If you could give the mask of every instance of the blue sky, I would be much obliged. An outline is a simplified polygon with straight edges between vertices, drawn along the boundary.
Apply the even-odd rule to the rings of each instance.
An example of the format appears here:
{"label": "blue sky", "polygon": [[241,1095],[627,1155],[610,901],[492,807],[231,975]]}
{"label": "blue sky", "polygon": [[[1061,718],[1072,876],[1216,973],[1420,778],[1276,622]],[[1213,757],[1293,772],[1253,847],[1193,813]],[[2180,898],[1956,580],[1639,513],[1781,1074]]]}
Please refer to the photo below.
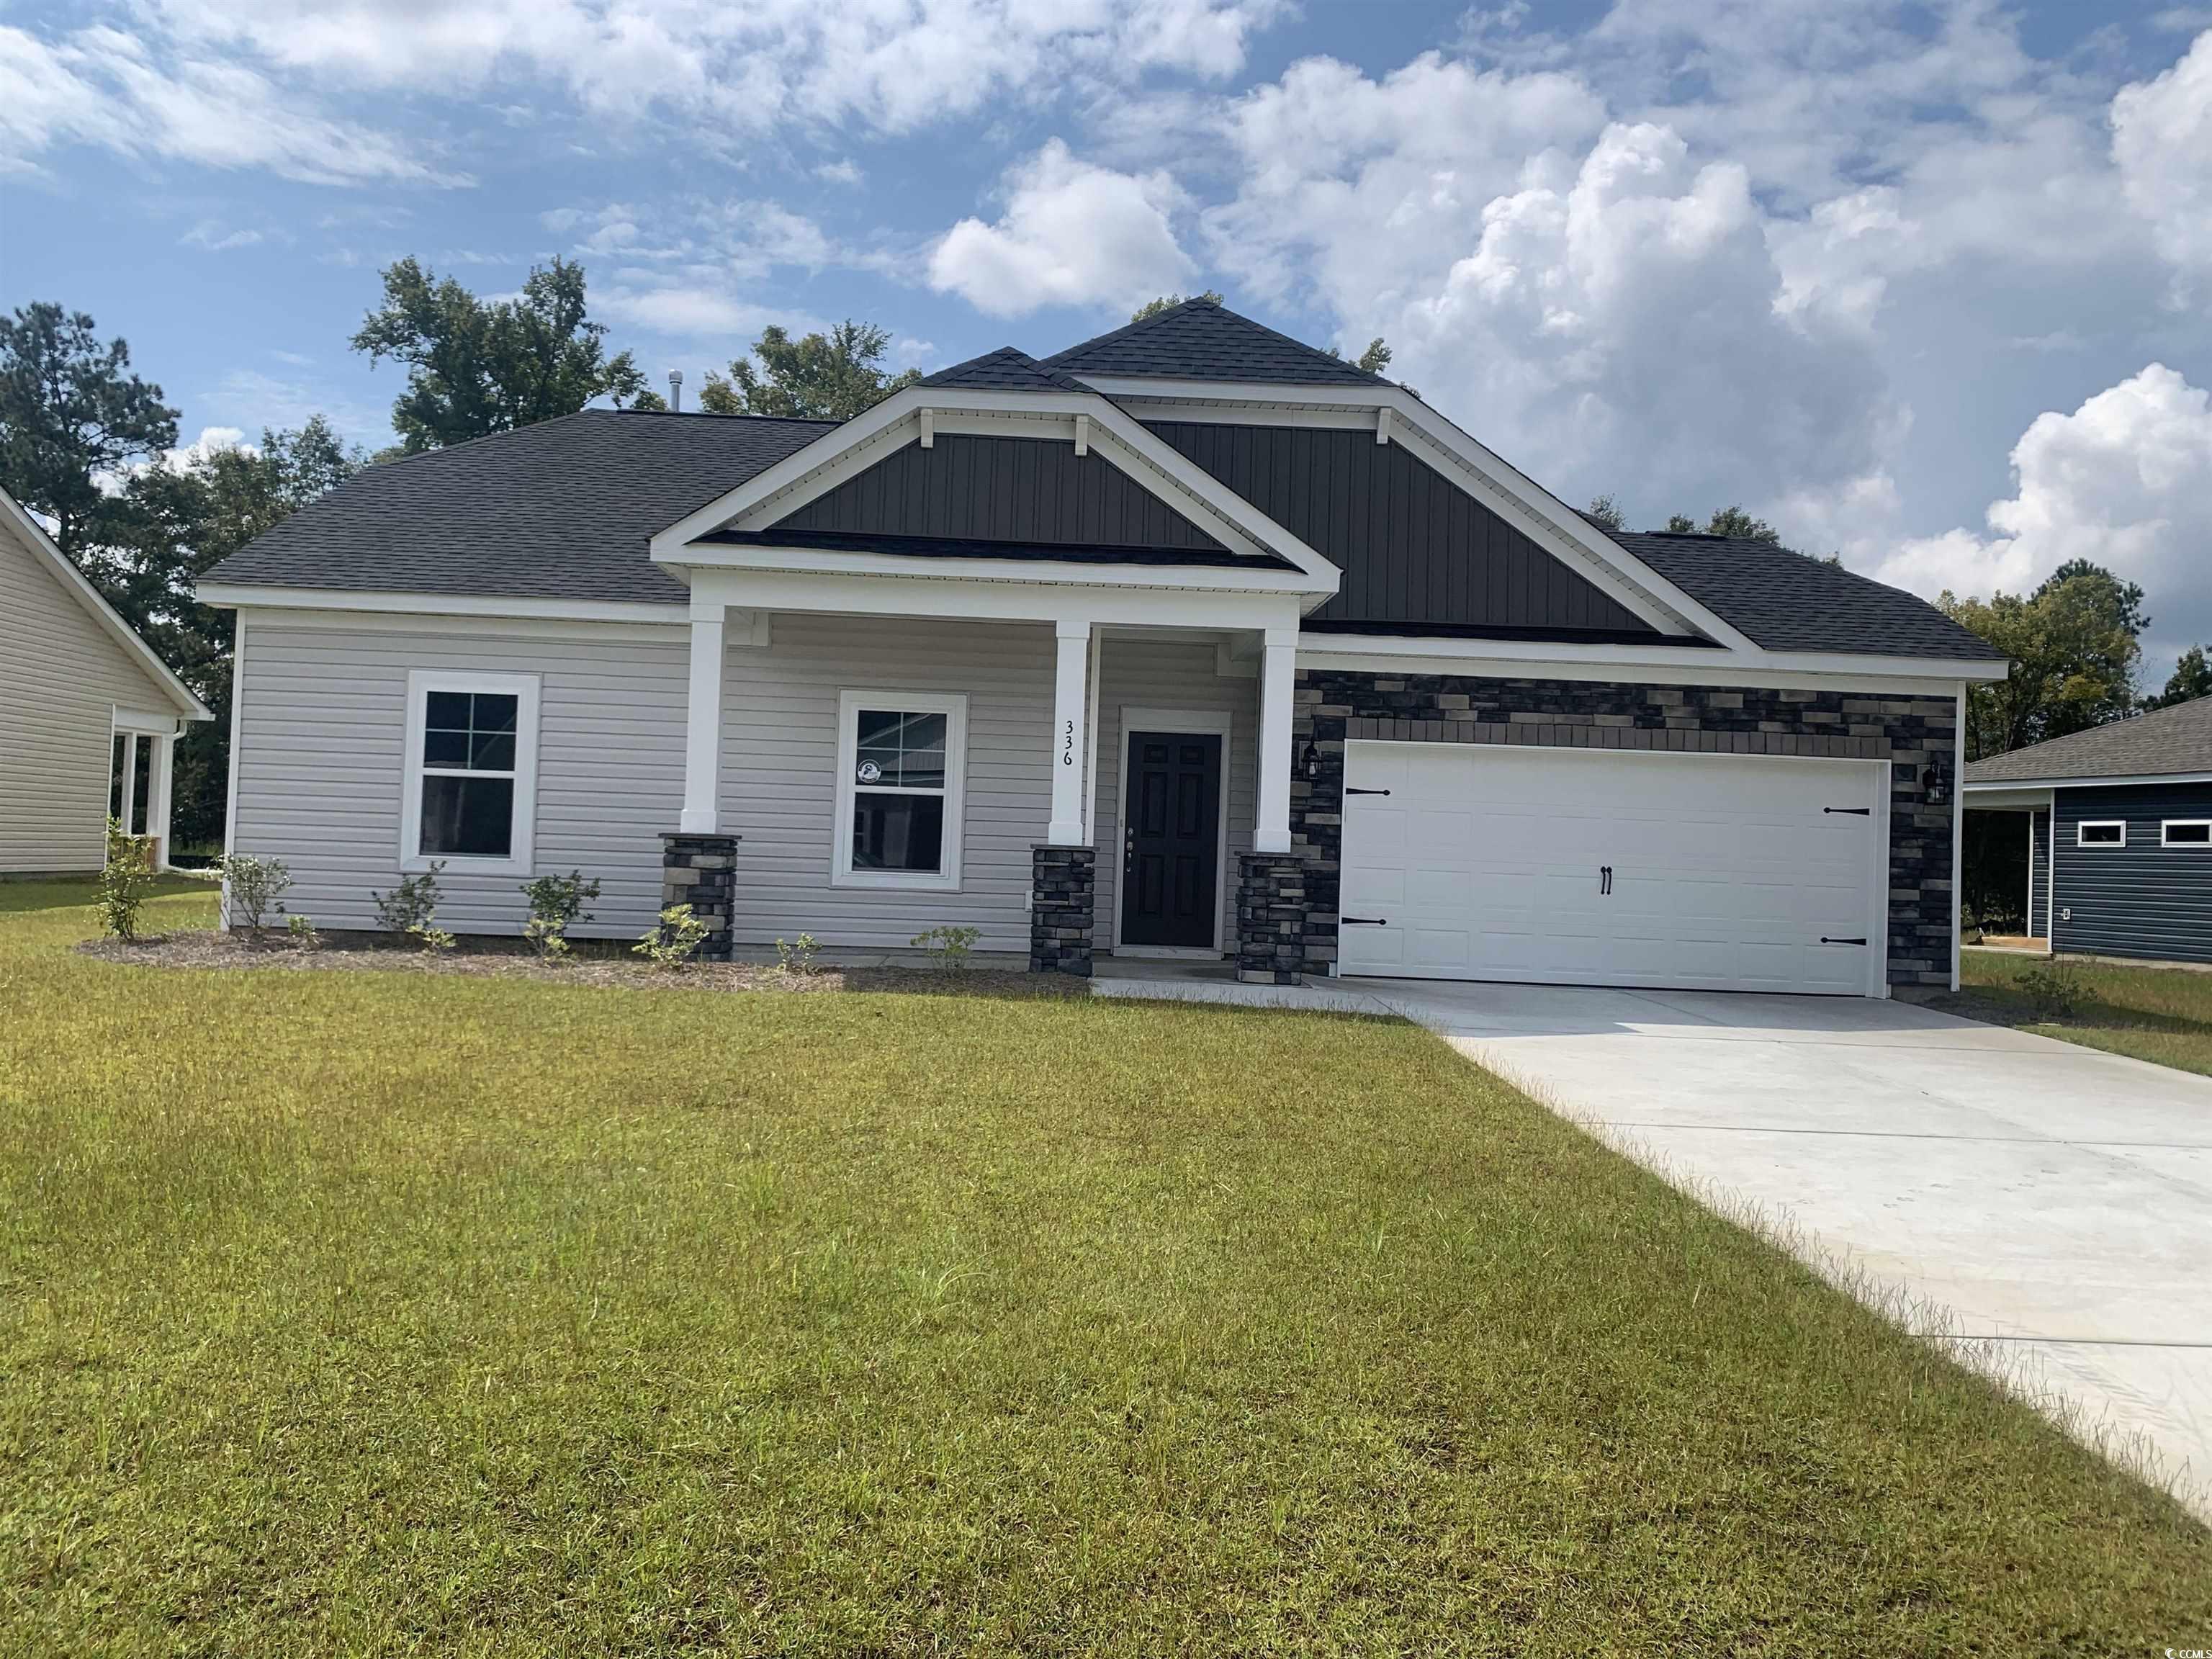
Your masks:
{"label": "blue sky", "polygon": [[384,263],[409,252],[495,294],[555,252],[585,262],[598,313],[657,379],[678,366],[693,388],[772,320],[801,328],[854,314],[890,327],[902,360],[933,367],[1010,341],[1041,353],[1116,323],[1150,293],[1218,287],[1238,307],[1316,342],[1392,341],[1397,374],[1480,438],[1575,501],[1609,489],[1639,523],[1741,501],[1805,545],[1923,592],[2022,587],[2076,554],[2112,563],[2149,590],[2159,653],[2212,630],[2212,6],[1864,0],[1633,0],[1452,5],[1232,0],[98,0],[0,7],[0,305],[52,298],[91,312],[183,410],[185,436],[295,424],[319,409],[362,442],[381,444],[399,376],[346,350]]}

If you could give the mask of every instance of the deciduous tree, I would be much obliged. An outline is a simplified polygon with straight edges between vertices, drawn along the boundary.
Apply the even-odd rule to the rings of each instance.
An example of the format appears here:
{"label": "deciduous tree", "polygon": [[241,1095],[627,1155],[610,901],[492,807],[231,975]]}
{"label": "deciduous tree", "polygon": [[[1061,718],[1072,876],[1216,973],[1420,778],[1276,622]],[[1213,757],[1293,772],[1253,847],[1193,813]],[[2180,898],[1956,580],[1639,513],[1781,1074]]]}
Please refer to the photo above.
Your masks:
{"label": "deciduous tree", "polygon": [[754,415],[842,421],[848,419],[921,378],[917,369],[892,375],[881,363],[891,339],[888,331],[876,325],[848,319],[825,333],[814,331],[794,341],[781,325],[769,325],[753,344],[750,356],[732,361],[728,376],[708,373],[700,402],[708,412],[724,415]]}
{"label": "deciduous tree", "polygon": [[2141,588],[2087,561],[2076,559],[2061,567],[2027,596],[1994,592],[1988,601],[1943,593],[1937,603],[1950,617],[2004,652],[2010,663],[2006,681],[1971,688],[1968,697],[1968,759],[1985,757],[2096,726],[2135,708],[2134,673],[2140,654],[2139,636],[2148,625]]}

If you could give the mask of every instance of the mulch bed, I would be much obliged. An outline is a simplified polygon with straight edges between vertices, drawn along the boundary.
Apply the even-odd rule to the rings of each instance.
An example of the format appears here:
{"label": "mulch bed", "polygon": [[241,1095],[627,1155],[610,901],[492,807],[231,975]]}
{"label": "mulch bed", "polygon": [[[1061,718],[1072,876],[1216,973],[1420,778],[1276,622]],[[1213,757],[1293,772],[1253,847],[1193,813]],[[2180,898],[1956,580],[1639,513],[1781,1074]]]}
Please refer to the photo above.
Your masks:
{"label": "mulch bed", "polygon": [[387,942],[376,935],[325,936],[317,946],[305,949],[278,933],[257,945],[239,935],[198,928],[126,943],[109,937],[76,945],[79,953],[105,961],[170,969],[313,971],[360,970],[517,978],[571,985],[732,992],[823,992],[890,993],[1036,998],[1087,995],[1088,982],[1064,975],[921,966],[823,967],[805,974],[786,972],[773,963],[698,963],[674,971],[656,968],[603,941],[578,941],[569,959],[543,963],[520,941],[468,939],[451,952],[433,953]]}

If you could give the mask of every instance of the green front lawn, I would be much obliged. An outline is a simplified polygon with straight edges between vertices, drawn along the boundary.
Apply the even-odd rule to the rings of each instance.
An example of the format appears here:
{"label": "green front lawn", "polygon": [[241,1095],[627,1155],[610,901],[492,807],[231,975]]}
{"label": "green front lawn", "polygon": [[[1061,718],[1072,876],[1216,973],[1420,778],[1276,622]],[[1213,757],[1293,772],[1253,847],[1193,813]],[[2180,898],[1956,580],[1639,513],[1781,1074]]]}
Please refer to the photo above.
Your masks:
{"label": "green front lawn", "polygon": [[[400,972],[160,971],[76,957],[80,893],[0,887],[0,1646],[21,1653],[2130,1653],[2212,1644],[2212,1541],[2167,1502],[1407,1025],[1200,1007],[913,995],[670,994]],[[161,901],[165,926],[208,915],[204,891]]]}
{"label": "green front lawn", "polygon": [[2059,957],[2081,989],[2072,1014],[2051,1019],[2035,995],[2020,988],[2021,977],[2046,964],[2044,958],[1995,956],[1968,951],[1962,956],[1961,989],[1988,1003],[2008,1022],[2045,1035],[2185,1070],[2212,1075],[2212,974],[2180,969],[2121,966]]}

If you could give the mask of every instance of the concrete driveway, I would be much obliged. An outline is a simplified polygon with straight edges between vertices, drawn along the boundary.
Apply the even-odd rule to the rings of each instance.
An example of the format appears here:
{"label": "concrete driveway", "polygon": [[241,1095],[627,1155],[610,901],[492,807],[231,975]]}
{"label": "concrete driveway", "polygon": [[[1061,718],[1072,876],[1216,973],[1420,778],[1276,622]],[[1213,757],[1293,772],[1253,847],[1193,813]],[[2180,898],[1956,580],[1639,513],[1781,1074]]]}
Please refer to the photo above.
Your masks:
{"label": "concrete driveway", "polygon": [[2045,1387],[2152,1444],[2194,1508],[2212,1516],[2212,1080],[1898,1003],[1758,995],[1345,980],[1330,984],[1412,1018],[1672,1178],[1699,1181],[1794,1222],[1821,1246],[1926,1307],[1918,1323],[1999,1343]]}

